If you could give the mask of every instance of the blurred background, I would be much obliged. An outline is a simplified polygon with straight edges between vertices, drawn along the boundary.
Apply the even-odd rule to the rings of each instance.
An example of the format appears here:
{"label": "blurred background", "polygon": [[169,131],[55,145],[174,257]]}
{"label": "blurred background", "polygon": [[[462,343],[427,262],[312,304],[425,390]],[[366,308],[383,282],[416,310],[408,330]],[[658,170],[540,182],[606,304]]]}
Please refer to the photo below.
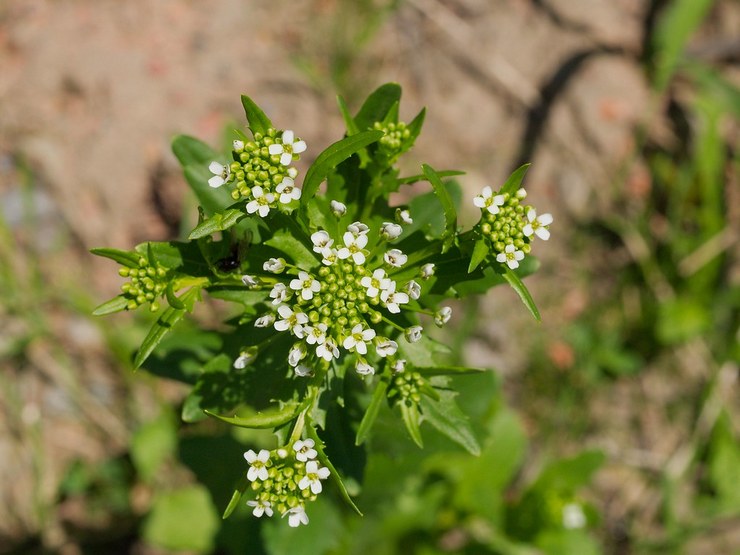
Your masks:
{"label": "blurred background", "polygon": [[[3,0],[0,14],[0,554],[41,554],[291,553],[521,554],[740,553],[740,400],[738,385],[740,298],[740,185],[740,4],[735,0],[323,0],[285,1]],[[131,356],[152,320],[138,313],[93,320],[92,308],[117,293],[121,282],[112,263],[87,254],[91,247],[131,248],[140,241],[178,239],[193,221],[196,207],[168,145],[175,133],[192,134],[217,147],[228,129],[245,125],[238,95],[249,94],[281,128],[293,129],[310,145],[303,164],[344,133],[334,96],[341,93],[354,111],[372,90],[389,80],[404,86],[401,114],[407,121],[424,105],[429,112],[416,148],[401,162],[407,173],[416,173],[421,162],[468,172],[459,180],[469,199],[486,184],[497,188],[514,167],[532,161],[526,184],[532,205],[555,216],[550,242],[537,244],[542,269],[527,281],[544,319],[537,325],[507,287],[457,307],[452,338],[459,359],[494,371],[461,383],[461,402],[485,442],[481,458],[470,457],[440,440],[421,453],[387,418],[365,467],[361,520],[330,496],[315,503],[310,526],[295,532],[279,521],[260,523],[243,510],[222,524],[219,517],[244,466],[241,452],[270,439],[231,432],[213,422],[183,426],[178,417],[185,387],[132,369]],[[208,326],[220,312],[215,302],[195,316]],[[462,223],[474,224],[476,209],[465,199]]]}

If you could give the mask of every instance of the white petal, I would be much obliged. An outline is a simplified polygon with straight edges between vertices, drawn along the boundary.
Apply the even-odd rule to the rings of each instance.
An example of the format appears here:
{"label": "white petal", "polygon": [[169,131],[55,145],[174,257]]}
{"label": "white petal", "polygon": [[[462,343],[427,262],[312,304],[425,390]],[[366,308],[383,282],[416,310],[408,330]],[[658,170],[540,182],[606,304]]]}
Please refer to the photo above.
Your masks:
{"label": "white petal", "polygon": [[294,143],[293,144],[292,148],[294,153],[301,153],[305,151],[307,147],[305,141],[301,140]]}
{"label": "white petal", "polygon": [[507,260],[507,258],[505,254],[503,253],[499,253],[496,257],[497,262],[502,263],[506,262]]}
{"label": "white petal", "polygon": [[539,227],[535,232],[536,235],[540,238],[544,240],[548,240],[550,236],[550,231],[543,227]]}
{"label": "white petal", "polygon": [[212,161],[209,165],[209,169],[213,174],[220,175],[224,172],[225,168],[226,167],[216,161]]}
{"label": "white petal", "polygon": [[292,144],[294,141],[294,132],[291,130],[285,130],[282,135],[282,140],[283,144]]}
{"label": "white petal", "polygon": [[540,216],[538,220],[540,224],[545,226],[548,225],[552,224],[553,220],[553,216],[549,213],[545,213]]}
{"label": "white petal", "polygon": [[211,188],[217,188],[221,186],[225,183],[225,180],[219,175],[215,175],[209,179],[208,183]]}
{"label": "white petal", "polygon": [[364,254],[363,253],[358,251],[353,254],[353,259],[355,263],[355,264],[360,265],[364,264],[366,259]]}
{"label": "white petal", "polygon": [[286,166],[290,165],[290,164],[292,160],[292,154],[286,152],[281,155],[280,162],[282,165]]}
{"label": "white petal", "polygon": [[529,209],[527,213],[527,219],[531,222],[535,221],[537,217],[536,212],[534,209]]}
{"label": "white petal", "polygon": [[534,230],[531,224],[526,224],[522,229],[523,234],[527,237],[530,237],[534,232]]}
{"label": "white petal", "polygon": [[284,149],[282,145],[280,144],[273,144],[268,146],[268,151],[270,155],[275,155],[282,154]]}
{"label": "white petal", "polygon": [[519,264],[517,260],[515,259],[511,259],[507,260],[507,265],[508,265],[510,269],[514,269],[518,268]]}
{"label": "white petal", "polygon": [[473,198],[473,204],[477,207],[481,208],[485,208],[486,207],[485,200],[482,196],[477,196]]}

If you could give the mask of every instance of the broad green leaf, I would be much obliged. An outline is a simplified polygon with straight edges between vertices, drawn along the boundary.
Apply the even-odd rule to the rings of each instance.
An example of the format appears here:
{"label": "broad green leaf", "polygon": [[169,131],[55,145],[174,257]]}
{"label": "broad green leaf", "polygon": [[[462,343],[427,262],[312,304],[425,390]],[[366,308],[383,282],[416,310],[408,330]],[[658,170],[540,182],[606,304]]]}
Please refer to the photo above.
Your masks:
{"label": "broad green leaf", "polygon": [[212,214],[229,206],[233,201],[226,187],[212,189],[208,184],[208,180],[212,175],[208,168],[210,162],[219,160],[220,155],[203,142],[193,137],[181,135],[174,138],[171,149],[182,165],[186,180],[195,194],[199,202],[208,214]]}
{"label": "broad green leaf", "polygon": [[338,95],[337,98],[337,102],[347,130],[347,136],[351,136],[356,134],[360,131],[356,124],[354,119],[351,115],[343,98]]}
{"label": "broad green leaf", "polygon": [[528,163],[521,166],[511,174],[500,190],[499,194],[505,194],[514,195],[521,188],[521,184],[524,177],[531,164]]}
{"label": "broad green leaf", "polygon": [[145,338],[134,360],[134,368],[138,369],[151,353],[167,334],[182,318],[185,314],[187,310],[192,310],[195,300],[199,298],[200,288],[193,287],[187,291],[179,298],[185,305],[187,309],[168,308],[152,326],[149,332]]}
{"label": "broad green leaf", "polygon": [[303,181],[301,203],[305,205],[316,193],[321,183],[334,169],[338,164],[364,148],[380,139],[383,135],[383,131],[365,131],[343,139],[331,145],[319,155],[309,169]]}
{"label": "broad green leaf", "polygon": [[486,369],[469,367],[455,366],[442,366],[421,367],[415,366],[414,370],[425,376],[459,375],[472,374],[478,374],[489,371]]}
{"label": "broad green leaf", "polygon": [[151,242],[139,244],[135,247],[135,251],[143,256],[151,256],[157,263],[170,270],[176,270],[180,273],[192,276],[206,276],[210,275],[209,267],[196,243],[192,242],[186,242],[171,241],[167,242]]}
{"label": "broad green leaf", "polygon": [[269,429],[281,426],[296,417],[301,407],[300,403],[287,403],[283,407],[275,409],[257,412],[252,415],[244,417],[239,417],[235,416],[231,417],[219,415],[208,410],[204,410],[205,413],[223,422],[239,427],[257,429]]}
{"label": "broad green leaf", "polygon": [[503,276],[504,278],[518,294],[525,305],[533,315],[537,321],[541,321],[541,317],[534,301],[531,295],[519,276],[506,266]]}
{"label": "broad green leaf", "polygon": [[95,255],[111,259],[126,267],[133,268],[139,268],[139,261],[141,257],[138,253],[110,248],[94,248],[89,251]]}
{"label": "broad green leaf", "polygon": [[223,300],[242,304],[246,307],[252,307],[266,298],[269,292],[267,291],[256,291],[247,289],[241,286],[230,287],[226,286],[216,286],[205,289],[211,297]]}
{"label": "broad green leaf", "polygon": [[454,203],[449,192],[442,182],[439,176],[431,166],[424,164],[422,167],[424,174],[434,189],[434,192],[442,206],[445,218],[445,232],[442,238],[443,239],[442,254],[450,249],[454,242],[456,234],[456,211]]}
{"label": "broad green leaf", "polygon": [[319,262],[313,252],[308,249],[305,244],[288,231],[284,230],[280,230],[263,243],[280,251],[290,258],[295,265],[306,268],[312,268],[319,264]]}
{"label": "broad green leaf", "polygon": [[250,97],[242,94],[241,99],[250,128],[253,133],[258,133],[265,134],[269,128],[273,127],[272,122]]}
{"label": "broad green leaf", "polygon": [[210,235],[218,231],[223,231],[229,229],[246,215],[240,209],[229,209],[222,212],[217,213],[203,221],[192,230],[188,238],[194,240]]}
{"label": "broad green leaf", "polygon": [[410,343],[406,341],[399,342],[399,348],[405,358],[415,367],[425,368],[438,366],[439,362],[449,355],[451,351],[447,346],[431,338],[425,332],[420,340],[414,343]]}
{"label": "broad green leaf", "polygon": [[419,448],[423,448],[423,442],[419,426],[420,420],[420,415],[419,410],[416,404],[406,404],[405,402],[401,401],[399,405],[403,421],[410,436]]}
{"label": "broad green leaf", "polygon": [[381,379],[376,386],[372,397],[358,428],[355,441],[355,445],[362,445],[367,438],[378,415],[381,405],[386,398],[386,394],[389,384],[388,379]]}
{"label": "broad green leaf", "polygon": [[95,316],[100,316],[115,313],[126,309],[129,301],[124,295],[120,295],[103,303],[94,309],[92,313]]}
{"label": "broad green leaf", "polygon": [[449,390],[438,390],[439,401],[426,396],[421,397],[421,408],[424,420],[428,422],[441,433],[464,448],[470,453],[476,456],[480,455],[480,446],[474,434],[469,420],[457,405],[454,399],[457,393]]}
{"label": "broad green leaf", "polygon": [[393,83],[386,83],[370,94],[354,119],[358,128],[362,130],[371,128],[375,122],[380,122],[384,120],[388,112],[394,104],[400,101],[402,91],[400,85]]}
{"label": "broad green leaf", "polygon": [[474,247],[469,266],[467,271],[470,273],[476,269],[485,259],[488,255],[489,251],[489,245],[485,240],[481,238],[476,241]]}
{"label": "broad green leaf", "polygon": [[225,519],[229,517],[237,507],[240,500],[244,493],[251,483],[248,479],[248,469],[245,470],[236,486],[232,496],[222,515],[222,519]]}

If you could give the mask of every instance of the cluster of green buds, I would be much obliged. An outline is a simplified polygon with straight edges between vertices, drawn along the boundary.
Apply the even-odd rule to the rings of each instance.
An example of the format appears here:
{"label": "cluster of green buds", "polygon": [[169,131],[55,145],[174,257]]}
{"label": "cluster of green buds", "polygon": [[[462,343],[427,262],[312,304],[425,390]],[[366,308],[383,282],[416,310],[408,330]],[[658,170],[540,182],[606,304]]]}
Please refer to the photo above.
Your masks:
{"label": "cluster of green buds", "polygon": [[289,526],[294,527],[310,522],[305,510],[305,504],[315,500],[323,490],[322,481],[329,477],[331,471],[326,467],[322,467],[316,459],[317,454],[314,441],[309,439],[295,441],[292,446],[281,447],[271,451],[263,449],[256,453],[252,450],[245,452],[244,456],[250,466],[246,476],[256,497],[246,503],[253,508],[253,515],[257,517],[270,516],[276,511],[284,517],[288,516]]}
{"label": "cluster of green buds", "polygon": [[374,122],[373,129],[385,132],[384,136],[379,139],[378,144],[378,152],[387,160],[389,164],[393,164],[402,153],[406,151],[412,146],[411,141],[411,133],[405,122],[387,122],[389,123]]}
{"label": "cluster of green buds", "polygon": [[401,371],[394,373],[388,390],[388,400],[393,404],[418,405],[421,400],[422,393],[426,392],[430,387],[427,381],[423,378],[419,372],[405,372]]}
{"label": "cluster of green buds", "polygon": [[119,269],[119,276],[130,278],[129,282],[124,283],[121,287],[124,296],[127,300],[126,309],[133,310],[146,303],[150,303],[150,311],[155,312],[161,307],[157,301],[165,292],[167,285],[167,271],[158,264],[150,264],[146,257],[140,256],[137,268],[124,266]]}
{"label": "cluster of green buds", "polygon": [[521,201],[525,199],[527,195],[525,189],[521,188],[514,194],[495,192],[487,185],[479,196],[474,197],[473,202],[475,206],[481,209],[481,219],[475,228],[486,241],[497,262],[505,264],[512,269],[517,268],[526,255],[531,252],[531,242],[535,236],[547,241],[550,235],[548,227],[554,219],[549,213],[538,216],[533,207],[521,205]]}

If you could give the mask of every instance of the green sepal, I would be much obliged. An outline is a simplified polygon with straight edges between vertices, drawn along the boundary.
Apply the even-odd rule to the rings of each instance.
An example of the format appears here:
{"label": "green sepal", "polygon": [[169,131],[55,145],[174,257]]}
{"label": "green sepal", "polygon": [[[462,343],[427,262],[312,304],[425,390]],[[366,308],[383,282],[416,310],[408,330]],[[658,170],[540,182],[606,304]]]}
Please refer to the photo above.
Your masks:
{"label": "green sepal", "polygon": [[499,192],[499,194],[507,194],[514,195],[518,191],[521,186],[522,181],[531,164],[530,163],[526,163],[513,172],[509,177]]}
{"label": "green sepal", "polygon": [[236,486],[233,494],[229,502],[222,515],[222,519],[228,518],[236,508],[244,493],[249,486],[250,482],[247,477],[248,473],[248,469],[243,473]]}
{"label": "green sepal", "polygon": [[468,273],[472,272],[485,260],[489,253],[489,245],[487,241],[481,238],[476,241],[474,247],[471,257],[470,263],[468,269]]}
{"label": "green sepal", "polygon": [[410,436],[414,442],[418,447],[423,449],[423,442],[419,426],[420,416],[418,406],[414,403],[409,405],[402,401],[399,403],[403,421]]}
{"label": "green sepal", "polygon": [[199,239],[203,237],[208,236],[216,232],[226,230],[237,224],[245,215],[242,210],[236,209],[228,209],[224,211],[216,213],[211,217],[206,219],[197,225],[189,234],[188,239],[193,240]]}
{"label": "green sepal", "polygon": [[358,113],[354,119],[359,129],[371,129],[374,123],[383,121],[394,103],[399,102],[401,97],[401,86],[395,83],[386,83],[371,93],[363,104]]}
{"label": "green sepal", "polygon": [[256,429],[269,429],[278,427],[290,421],[296,417],[301,408],[301,404],[295,402],[291,402],[280,408],[263,411],[259,411],[254,414],[247,417],[228,417],[217,414],[207,409],[203,409],[205,413],[221,421],[238,427]]}
{"label": "green sepal", "polygon": [[139,268],[140,255],[134,252],[126,251],[110,248],[94,248],[90,250],[92,254],[110,259],[124,266],[131,268]]}
{"label": "green sepal", "polygon": [[253,134],[258,133],[264,134],[273,126],[271,120],[266,115],[251,98],[245,95],[241,95],[241,101],[251,130]]}
{"label": "green sepal", "polygon": [[103,303],[94,309],[92,313],[95,316],[100,316],[119,312],[126,309],[129,301],[124,295],[119,295]]}
{"label": "green sepal", "polygon": [[360,423],[356,434],[355,443],[356,447],[362,445],[367,438],[372,427],[378,415],[381,406],[386,397],[387,390],[389,386],[389,381],[384,375],[376,386],[370,402]]}
{"label": "green sepal", "polygon": [[503,277],[517,293],[520,297],[525,306],[526,306],[537,321],[541,321],[541,316],[531,295],[527,288],[517,274],[507,266],[504,266],[504,272]]}
{"label": "green sepal", "polygon": [[435,194],[442,206],[445,218],[445,231],[442,237],[443,243],[441,251],[443,254],[453,246],[456,235],[456,209],[452,198],[449,192],[434,169],[426,164],[422,165],[423,172],[426,178],[432,186]]}

